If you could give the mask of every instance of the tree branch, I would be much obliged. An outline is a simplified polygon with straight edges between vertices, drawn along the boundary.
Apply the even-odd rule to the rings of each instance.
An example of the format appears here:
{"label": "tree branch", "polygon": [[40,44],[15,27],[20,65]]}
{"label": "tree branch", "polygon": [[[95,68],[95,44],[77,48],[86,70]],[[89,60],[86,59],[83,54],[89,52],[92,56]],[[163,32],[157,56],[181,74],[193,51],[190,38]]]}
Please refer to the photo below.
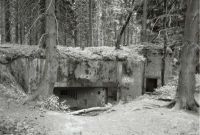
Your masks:
{"label": "tree branch", "polygon": [[[117,35],[117,40],[115,44],[115,49],[120,49],[120,45],[122,36],[130,20],[134,10],[134,6],[131,12],[129,12],[129,14],[124,25],[122,27],[118,36]],[[132,1],[132,7],[133,5],[135,0]]]}

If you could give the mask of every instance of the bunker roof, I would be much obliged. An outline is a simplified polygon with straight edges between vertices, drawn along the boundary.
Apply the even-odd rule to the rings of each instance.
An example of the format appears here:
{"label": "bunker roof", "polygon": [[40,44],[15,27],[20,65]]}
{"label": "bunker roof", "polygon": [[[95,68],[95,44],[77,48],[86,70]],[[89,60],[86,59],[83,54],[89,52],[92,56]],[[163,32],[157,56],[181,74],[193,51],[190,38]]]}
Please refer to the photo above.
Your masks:
{"label": "bunker roof", "polygon": [[141,55],[145,55],[146,53],[157,54],[162,54],[163,52],[163,45],[159,44],[147,43],[141,43],[143,44],[135,45],[134,49],[135,47],[135,51],[136,49],[138,53],[139,52]]}
{"label": "bunker roof", "polygon": [[[81,61],[82,60],[88,60],[86,59],[93,60],[106,60],[110,61],[117,60],[125,60],[129,58],[136,62],[140,61],[144,61],[146,59],[140,54],[139,54],[137,49],[135,48],[127,47],[123,47],[122,46],[120,50],[115,50],[115,48],[113,47],[102,46],[100,47],[88,47],[83,50],[79,47],[71,47],[57,46],[57,53],[59,58],[73,58]],[[27,45],[7,44],[2,44],[4,45],[0,45],[0,63],[8,63],[11,61],[21,57],[34,58],[44,58],[45,56],[45,50],[38,47],[39,46],[34,45],[30,46],[31,45]]]}

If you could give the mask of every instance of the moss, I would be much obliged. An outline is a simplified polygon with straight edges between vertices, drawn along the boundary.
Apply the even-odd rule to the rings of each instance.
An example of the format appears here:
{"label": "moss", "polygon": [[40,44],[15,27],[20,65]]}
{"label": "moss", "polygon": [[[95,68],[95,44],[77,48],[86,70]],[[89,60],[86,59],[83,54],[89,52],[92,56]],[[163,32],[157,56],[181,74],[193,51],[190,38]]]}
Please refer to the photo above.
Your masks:
{"label": "moss", "polygon": [[[73,48],[71,47],[67,47],[57,46],[58,51],[57,51],[59,59],[65,58],[73,59],[77,61],[92,60],[112,61],[118,60],[119,61],[123,61],[129,58],[130,57],[134,58],[135,61],[143,61],[144,57],[138,53],[139,51],[135,48],[128,47],[124,47],[123,46],[121,50],[115,50],[115,48],[113,47],[108,47],[104,46],[100,47],[88,47],[83,50],[81,48],[77,47]],[[24,57],[31,59],[38,58],[45,58],[45,51],[37,46],[19,45],[14,45],[6,44],[0,46],[0,62],[3,63],[9,63],[16,59]]]}
{"label": "moss", "polygon": [[5,44],[4,44],[0,46],[0,56],[3,56],[1,57],[0,58],[0,63],[2,63],[6,64],[11,62],[16,59],[23,57],[30,58],[30,59],[33,58],[31,59],[37,58],[44,57],[44,50],[41,49],[37,46],[21,45]]}

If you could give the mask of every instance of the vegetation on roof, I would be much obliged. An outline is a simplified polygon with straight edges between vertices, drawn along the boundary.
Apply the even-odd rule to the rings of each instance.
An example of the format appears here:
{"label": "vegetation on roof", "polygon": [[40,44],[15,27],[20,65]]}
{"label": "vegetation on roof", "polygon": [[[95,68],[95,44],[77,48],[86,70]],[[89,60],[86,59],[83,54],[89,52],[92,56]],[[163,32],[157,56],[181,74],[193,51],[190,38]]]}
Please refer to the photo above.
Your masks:
{"label": "vegetation on roof", "polygon": [[[131,58],[135,61],[144,61],[144,57],[138,53],[136,49],[133,48],[123,47],[119,50],[115,50],[115,48],[113,47],[108,47],[104,46],[100,47],[90,47],[86,48],[83,50],[79,47],[74,47],[76,48],[70,47],[57,46],[59,56],[58,54],[59,59],[60,58],[73,58],[79,60],[112,60],[126,60],[127,58]],[[27,58],[40,58],[45,56],[45,51],[37,46],[20,45],[14,44],[5,44],[0,46],[0,63],[4,63],[5,64],[18,58],[24,57]]]}

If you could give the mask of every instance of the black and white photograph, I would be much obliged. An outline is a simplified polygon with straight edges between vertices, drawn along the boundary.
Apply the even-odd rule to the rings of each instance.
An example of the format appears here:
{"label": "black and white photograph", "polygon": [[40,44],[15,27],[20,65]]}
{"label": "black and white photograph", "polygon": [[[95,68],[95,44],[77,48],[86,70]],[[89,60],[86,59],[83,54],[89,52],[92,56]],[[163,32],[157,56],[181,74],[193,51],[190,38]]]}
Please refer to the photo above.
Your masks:
{"label": "black and white photograph", "polygon": [[0,0],[0,135],[200,135],[200,0]]}

